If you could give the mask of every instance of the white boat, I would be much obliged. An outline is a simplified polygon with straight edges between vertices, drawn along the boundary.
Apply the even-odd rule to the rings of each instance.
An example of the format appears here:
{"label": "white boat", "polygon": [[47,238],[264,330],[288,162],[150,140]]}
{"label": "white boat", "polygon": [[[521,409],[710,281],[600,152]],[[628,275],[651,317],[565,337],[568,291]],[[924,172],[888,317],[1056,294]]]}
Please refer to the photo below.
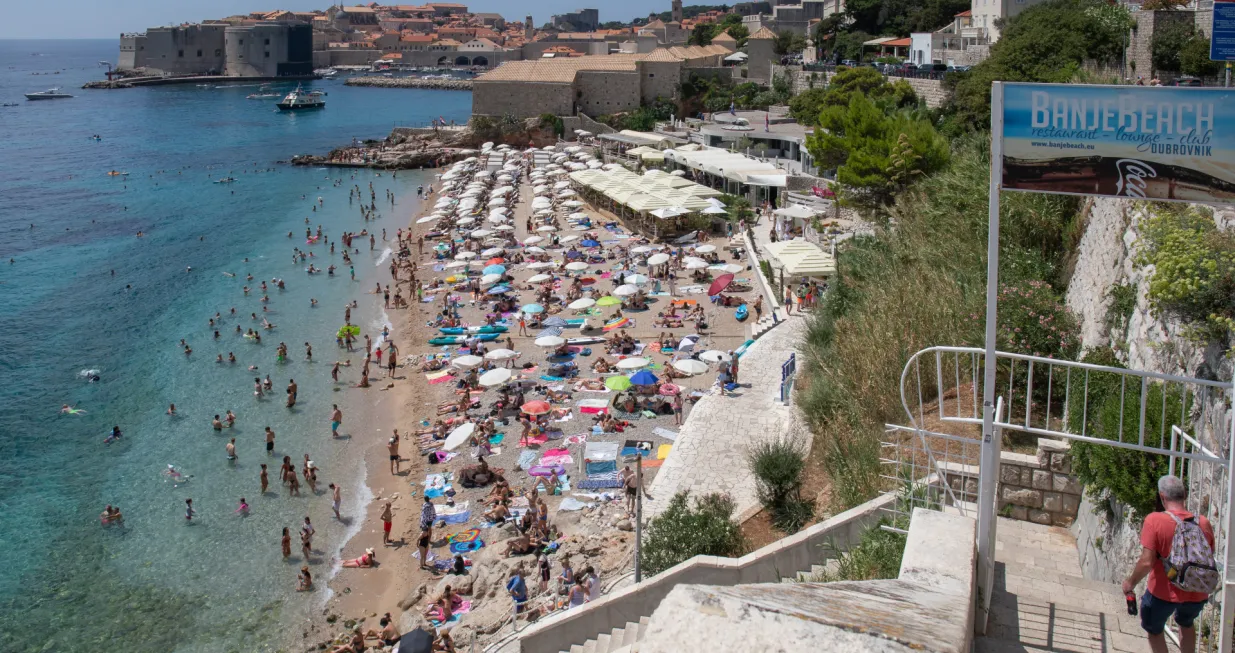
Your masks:
{"label": "white boat", "polygon": [[331,78],[337,75],[337,71],[333,69],[329,68],[324,68],[320,69],[314,70],[314,74],[319,75],[324,78]]}
{"label": "white boat", "polygon": [[45,91],[24,94],[27,100],[38,100],[61,99],[71,98],[75,96],[66,93],[62,93],[58,87],[54,87]]}
{"label": "white boat", "polygon": [[322,108],[326,105],[319,95],[315,95],[311,93],[303,91],[302,87],[298,84],[297,88],[285,96],[281,102],[277,103],[277,107],[283,111],[289,111]]}

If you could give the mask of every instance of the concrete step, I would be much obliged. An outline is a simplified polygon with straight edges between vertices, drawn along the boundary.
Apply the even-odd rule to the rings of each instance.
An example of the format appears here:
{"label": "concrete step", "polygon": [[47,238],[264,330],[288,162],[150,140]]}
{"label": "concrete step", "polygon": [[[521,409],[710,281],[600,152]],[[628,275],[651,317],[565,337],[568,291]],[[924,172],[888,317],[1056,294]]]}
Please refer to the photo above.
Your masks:
{"label": "concrete step", "polygon": [[608,633],[601,633],[596,637],[594,649],[595,653],[609,653],[611,640],[611,635]]}
{"label": "concrete step", "polygon": [[568,653],[583,653],[583,645],[577,644],[572,645]]}
{"label": "concrete step", "polygon": [[582,653],[600,653],[597,648],[597,642],[594,638],[584,643],[582,649]]}
{"label": "concrete step", "polygon": [[623,630],[623,636],[620,642],[622,646],[628,647],[636,643],[641,633],[641,624],[634,622],[627,622]]}
{"label": "concrete step", "polygon": [[624,628],[615,628],[609,632],[609,645],[606,653],[612,653],[613,650],[622,646],[622,641],[624,637]]}

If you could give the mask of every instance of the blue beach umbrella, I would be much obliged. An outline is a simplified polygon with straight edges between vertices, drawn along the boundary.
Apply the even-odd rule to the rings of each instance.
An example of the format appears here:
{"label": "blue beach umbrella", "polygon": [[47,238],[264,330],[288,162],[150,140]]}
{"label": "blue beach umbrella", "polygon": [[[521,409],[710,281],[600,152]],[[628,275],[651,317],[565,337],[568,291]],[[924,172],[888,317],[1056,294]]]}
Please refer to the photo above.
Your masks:
{"label": "blue beach umbrella", "polygon": [[557,316],[553,316],[544,320],[543,325],[547,327],[566,327],[568,323],[562,318]]}
{"label": "blue beach umbrella", "polygon": [[653,385],[657,383],[658,379],[652,372],[645,370],[641,370],[629,377],[630,381],[633,385]]}
{"label": "blue beach umbrella", "polygon": [[561,336],[563,331],[561,327],[551,326],[551,327],[544,329],[537,334],[537,338],[543,337],[556,336]]}
{"label": "blue beach umbrella", "polygon": [[598,241],[591,239],[586,239],[582,241],[581,240],[580,245],[586,248],[596,247],[600,245]]}
{"label": "blue beach umbrella", "polygon": [[496,274],[500,275],[506,273],[506,267],[497,264],[487,266],[482,270],[483,274]]}
{"label": "blue beach umbrella", "polygon": [[545,310],[543,306],[535,303],[531,303],[523,306],[520,310],[521,312],[530,314],[541,313]]}
{"label": "blue beach umbrella", "polygon": [[503,284],[504,285],[498,285],[491,288],[487,291],[487,294],[494,295],[498,295],[507,293],[512,291],[511,287]]}

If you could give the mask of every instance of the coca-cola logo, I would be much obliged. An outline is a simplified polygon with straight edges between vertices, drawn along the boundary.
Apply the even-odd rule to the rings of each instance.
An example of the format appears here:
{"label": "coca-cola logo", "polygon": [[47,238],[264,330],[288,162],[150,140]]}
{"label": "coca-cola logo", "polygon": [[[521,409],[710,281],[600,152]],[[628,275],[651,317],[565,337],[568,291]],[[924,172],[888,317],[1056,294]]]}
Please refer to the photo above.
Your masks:
{"label": "coca-cola logo", "polygon": [[1147,163],[1139,160],[1129,159],[1120,159],[1115,163],[1119,176],[1116,194],[1131,197],[1142,199],[1146,198],[1147,178],[1157,178],[1157,172]]}

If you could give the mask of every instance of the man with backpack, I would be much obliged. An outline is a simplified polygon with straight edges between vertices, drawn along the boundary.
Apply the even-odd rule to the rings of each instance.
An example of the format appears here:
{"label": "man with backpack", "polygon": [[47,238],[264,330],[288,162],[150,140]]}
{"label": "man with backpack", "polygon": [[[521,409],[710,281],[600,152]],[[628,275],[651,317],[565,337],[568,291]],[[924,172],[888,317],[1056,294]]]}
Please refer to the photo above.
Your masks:
{"label": "man with backpack", "polygon": [[1146,632],[1152,653],[1167,653],[1164,631],[1167,620],[1173,615],[1180,628],[1180,648],[1183,653],[1194,653],[1196,632],[1193,625],[1209,597],[1221,585],[1221,576],[1216,568],[1213,551],[1214,537],[1211,523],[1203,516],[1195,516],[1186,509],[1187,490],[1180,478],[1168,474],[1158,480],[1158,493],[1163,509],[1146,516],[1141,533],[1142,554],[1122,586],[1125,595],[1132,595],[1137,584],[1148,575],[1146,590],[1140,601],[1141,626]]}

